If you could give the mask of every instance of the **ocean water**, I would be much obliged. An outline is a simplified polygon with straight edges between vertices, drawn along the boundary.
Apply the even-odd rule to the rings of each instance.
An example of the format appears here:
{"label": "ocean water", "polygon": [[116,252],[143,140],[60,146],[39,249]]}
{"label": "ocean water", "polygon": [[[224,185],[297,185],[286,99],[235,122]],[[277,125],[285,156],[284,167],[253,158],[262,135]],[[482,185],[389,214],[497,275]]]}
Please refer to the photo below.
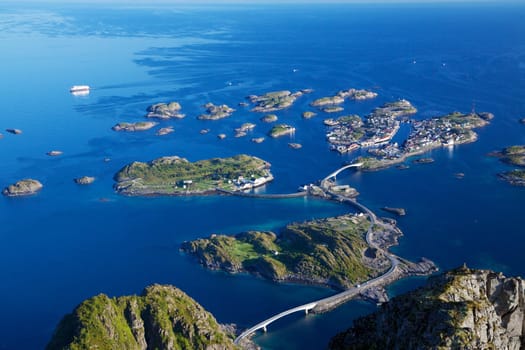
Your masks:
{"label": "ocean water", "polygon": [[[60,318],[84,299],[102,292],[112,296],[137,293],[151,283],[171,283],[188,293],[223,322],[247,327],[280,310],[334,293],[328,289],[287,284],[280,285],[248,276],[234,276],[205,270],[178,250],[181,242],[215,233],[235,233],[250,229],[278,229],[288,222],[338,215],[353,209],[313,199],[263,200],[217,196],[194,198],[132,198],[116,195],[112,189],[114,173],[133,160],[147,161],[163,155],[179,155],[192,160],[246,153],[271,161],[275,180],[262,190],[273,193],[294,192],[298,185],[318,180],[358,154],[341,156],[330,151],[324,137],[323,113],[308,121],[300,118],[311,100],[353,87],[373,89],[380,94],[376,100],[344,103],[345,112],[364,115],[384,102],[406,97],[420,110],[415,118],[425,118],[453,111],[492,111],[496,116],[490,125],[480,130],[478,143],[431,151],[435,163],[369,173],[351,172],[340,174],[338,181],[358,188],[361,202],[378,212],[384,205],[405,207],[408,215],[397,220],[405,235],[394,251],[409,258],[430,257],[444,270],[465,263],[472,267],[497,269],[509,275],[525,275],[523,212],[525,189],[504,184],[495,175],[509,167],[485,155],[508,145],[525,143],[525,127],[517,122],[525,113],[525,6],[520,4],[342,5],[207,6],[167,5],[36,5],[9,3],[0,10],[0,102],[0,129],[20,128],[23,135],[4,134],[0,142],[0,187],[29,176],[44,182],[44,191],[30,198],[0,198],[0,309],[0,349],[43,349]],[[331,313],[306,317],[298,315],[279,321],[254,339],[265,349],[323,349],[335,333],[348,327],[354,318],[374,310],[374,305],[352,301]],[[265,135],[271,126],[259,122],[261,115],[237,105],[248,95],[283,89],[295,90],[312,87],[314,93],[301,97],[293,107],[276,113],[281,121],[296,126],[295,136],[253,144],[249,139]],[[119,121],[142,121],[148,104],[178,100],[188,117],[160,124],[174,126],[175,132],[161,138],[152,131],[124,134],[109,129]],[[207,122],[196,120],[206,102],[230,105],[238,110],[228,119]],[[388,288],[393,295],[415,287],[425,280],[417,278],[400,282]],[[250,120],[258,125],[246,138],[233,138],[233,129]],[[69,86],[87,83],[94,88],[88,96],[76,97],[69,94]],[[95,184],[85,187],[74,185],[73,178],[84,175],[97,176]],[[54,148],[65,152],[54,159],[44,154]],[[304,144],[300,151],[288,148],[288,141]],[[464,180],[453,177],[456,172],[465,172]],[[225,132],[229,137],[221,141],[215,136]],[[211,130],[207,135],[198,134],[203,127]]]}

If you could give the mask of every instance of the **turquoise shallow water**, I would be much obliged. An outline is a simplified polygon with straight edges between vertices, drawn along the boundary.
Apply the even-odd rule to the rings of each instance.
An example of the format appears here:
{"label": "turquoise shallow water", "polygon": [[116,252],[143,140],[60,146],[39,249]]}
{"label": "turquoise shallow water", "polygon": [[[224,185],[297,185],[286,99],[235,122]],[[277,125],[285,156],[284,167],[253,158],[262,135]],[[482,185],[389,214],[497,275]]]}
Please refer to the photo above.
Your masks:
{"label": "turquoise shallow water", "polygon": [[[341,174],[338,180],[356,187],[361,193],[360,200],[374,210],[386,205],[405,207],[409,215],[398,220],[405,234],[395,252],[411,258],[429,256],[445,269],[467,262],[470,266],[499,269],[508,274],[525,275],[522,249],[525,231],[522,224],[525,190],[502,183],[494,175],[508,167],[485,154],[508,145],[525,143],[525,128],[516,121],[525,115],[525,41],[522,5],[378,5],[186,7],[176,6],[66,6],[22,5],[14,3],[0,10],[1,63],[0,68],[0,129],[21,128],[23,135],[4,134],[0,142],[0,186],[4,186],[21,178],[33,177],[43,181],[45,189],[34,198],[0,198],[0,297],[3,316],[0,320],[0,349],[43,349],[60,317],[84,299],[101,292],[111,295],[138,293],[149,283],[172,283],[187,292],[223,322],[249,326],[282,309],[334,293],[328,289],[289,285],[279,285],[247,276],[233,276],[204,270],[177,250],[181,242],[216,232],[233,233],[248,229],[278,229],[288,222],[342,214],[351,208],[309,199],[273,201],[223,197],[187,198],[129,198],[113,194],[113,174],[132,160],[148,160],[165,155],[179,155],[192,160],[243,153],[253,154],[271,162],[275,180],[263,190],[274,193],[295,191],[298,185],[315,181],[355,156],[331,153],[324,139],[323,115],[304,121],[300,116],[312,99],[352,87],[376,89],[378,100],[345,104],[345,113],[365,114],[383,102],[407,97],[419,110],[416,119],[456,110],[484,109],[497,115],[491,125],[479,131],[478,143],[430,153],[436,162],[402,171],[393,169],[378,172]],[[346,328],[356,316],[373,310],[375,306],[354,301],[335,311],[321,316],[293,316],[270,327],[270,332],[255,338],[266,349],[323,349],[334,332]],[[274,90],[313,88],[315,92],[298,100],[294,107],[277,113],[280,120],[298,128],[292,141],[304,144],[300,151],[286,147],[290,139],[268,140],[262,144],[251,143],[249,138],[263,136],[271,126],[259,122],[260,116],[236,105],[246,96]],[[123,135],[109,130],[116,122],[141,120],[148,104],[172,100],[181,101],[187,118],[161,124],[174,126],[176,132],[161,138],[150,132]],[[237,107],[233,117],[217,122],[197,121],[202,105],[209,101]],[[258,124],[248,138],[233,139],[233,129],[247,120]],[[89,84],[94,88],[89,96],[73,97],[67,91],[74,84]],[[71,179],[83,175],[97,176],[97,181],[89,187],[77,187]],[[390,289],[393,294],[415,287],[422,279],[401,282]],[[49,158],[44,153],[55,148],[65,152],[61,157]],[[217,133],[229,134],[227,140],[217,141]],[[461,181],[452,176],[459,171],[467,174]],[[206,136],[198,133],[203,127],[212,129]]]}

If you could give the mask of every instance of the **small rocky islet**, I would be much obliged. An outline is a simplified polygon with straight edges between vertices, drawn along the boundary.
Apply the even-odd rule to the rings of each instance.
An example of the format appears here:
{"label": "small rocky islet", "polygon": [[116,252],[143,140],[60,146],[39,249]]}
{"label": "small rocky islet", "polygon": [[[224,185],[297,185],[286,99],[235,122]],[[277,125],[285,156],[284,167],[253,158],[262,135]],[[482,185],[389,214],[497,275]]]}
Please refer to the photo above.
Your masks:
{"label": "small rocky islet", "polygon": [[290,107],[294,104],[297,99],[307,93],[311,93],[311,90],[305,89],[306,90],[297,91],[293,93],[287,90],[269,92],[262,95],[251,95],[246,98],[253,104],[255,104],[251,111],[256,112],[266,113],[285,109]]}
{"label": "small rocky islet", "polygon": [[173,118],[177,119],[181,119],[185,117],[185,114],[180,113],[182,106],[177,102],[171,102],[167,103],[157,103],[152,105],[147,108],[147,112],[146,117],[148,118],[169,119]]}
{"label": "small rocky islet", "polygon": [[291,135],[295,132],[296,128],[292,126],[287,124],[278,124],[274,126],[273,126],[271,130],[268,133],[269,136],[273,138],[277,138],[282,136]]}
{"label": "small rocky islet", "polygon": [[525,186],[525,145],[516,145],[505,148],[500,151],[491,153],[491,155],[498,157],[505,163],[519,167],[520,168],[500,173],[498,175],[500,178],[512,185],[519,186]]}
{"label": "small rocky islet", "polygon": [[232,108],[225,104],[221,105],[215,105],[212,103],[208,103],[204,105],[206,112],[196,117],[200,120],[217,120],[226,118],[231,116],[235,109]]}
{"label": "small rocky islet", "polygon": [[120,122],[113,126],[112,130],[119,132],[123,131],[128,132],[146,131],[154,127],[159,124],[156,122],[144,121],[140,121],[138,122],[132,122],[134,123],[126,122]]}
{"label": "small rocky islet", "polygon": [[24,179],[16,182],[10,185],[3,189],[2,194],[9,197],[26,196],[32,195],[42,190],[43,186],[41,182],[37,180],[31,179]]}
{"label": "small rocky islet", "polygon": [[81,185],[87,185],[91,184],[95,181],[95,177],[89,176],[81,176],[83,177],[75,178],[74,181],[75,183]]}

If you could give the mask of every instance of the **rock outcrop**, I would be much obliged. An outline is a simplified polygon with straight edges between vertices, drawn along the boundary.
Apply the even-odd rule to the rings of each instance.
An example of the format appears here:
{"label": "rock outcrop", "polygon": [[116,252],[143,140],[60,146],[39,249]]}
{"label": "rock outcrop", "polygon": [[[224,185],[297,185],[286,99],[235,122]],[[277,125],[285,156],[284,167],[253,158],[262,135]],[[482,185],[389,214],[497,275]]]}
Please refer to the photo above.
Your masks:
{"label": "rock outcrop", "polygon": [[36,193],[40,191],[44,186],[38,181],[33,179],[24,179],[17,182],[6,187],[2,192],[3,195],[8,196],[22,196],[31,195]]}
{"label": "rock outcrop", "polygon": [[233,335],[226,333],[222,326],[218,324],[214,317],[195,301],[178,289],[171,286],[153,285],[145,289],[141,296],[127,296],[115,298],[110,298],[103,294],[98,295],[83,302],[70,314],[66,315],[58,325],[53,336],[46,349],[50,350],[61,349],[121,349],[138,350],[161,349],[204,349],[208,350],[235,349],[232,339]]}
{"label": "rock outcrop", "polygon": [[83,177],[75,178],[74,181],[75,183],[81,185],[87,185],[91,184],[95,181],[95,177],[87,176],[81,176]]}
{"label": "rock outcrop", "polygon": [[474,270],[462,267],[431,278],[425,286],[414,291],[394,298],[373,314],[354,321],[353,327],[333,338],[329,348],[333,350],[348,349],[482,349],[517,350],[525,348],[525,300],[525,282],[520,278],[508,278],[500,273],[486,270]]}
{"label": "rock outcrop", "polygon": [[185,114],[180,113],[181,105],[177,102],[172,102],[168,103],[159,103],[152,105],[148,107],[146,117],[149,118],[168,119],[172,118],[181,119],[185,117]]}
{"label": "rock outcrop", "polygon": [[112,130],[117,131],[123,131],[132,132],[149,130],[150,129],[157,125],[159,123],[153,122],[139,122],[131,123],[125,122],[121,122],[112,127]]}

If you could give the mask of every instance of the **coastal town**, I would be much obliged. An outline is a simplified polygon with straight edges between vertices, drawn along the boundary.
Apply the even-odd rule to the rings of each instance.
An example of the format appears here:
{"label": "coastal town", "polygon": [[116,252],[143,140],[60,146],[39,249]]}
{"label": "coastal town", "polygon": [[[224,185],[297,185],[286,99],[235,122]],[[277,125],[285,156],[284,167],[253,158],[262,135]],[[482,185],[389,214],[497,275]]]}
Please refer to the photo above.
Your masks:
{"label": "coastal town", "polygon": [[[344,116],[337,119],[327,119],[323,122],[328,126],[326,138],[331,145],[331,149],[343,154],[351,152],[365,147],[369,156],[358,157],[356,162],[363,162],[362,170],[373,170],[383,168],[403,162],[409,157],[424,153],[436,148],[458,145],[476,141],[477,135],[472,129],[486,126],[494,116],[488,112],[466,114],[455,112],[446,115],[423,120],[412,120],[408,117],[418,111],[409,101],[403,99],[398,101],[386,104],[374,110],[364,121],[357,115]],[[408,138],[400,145],[392,140],[399,130],[402,122],[409,123],[411,128]]]}

